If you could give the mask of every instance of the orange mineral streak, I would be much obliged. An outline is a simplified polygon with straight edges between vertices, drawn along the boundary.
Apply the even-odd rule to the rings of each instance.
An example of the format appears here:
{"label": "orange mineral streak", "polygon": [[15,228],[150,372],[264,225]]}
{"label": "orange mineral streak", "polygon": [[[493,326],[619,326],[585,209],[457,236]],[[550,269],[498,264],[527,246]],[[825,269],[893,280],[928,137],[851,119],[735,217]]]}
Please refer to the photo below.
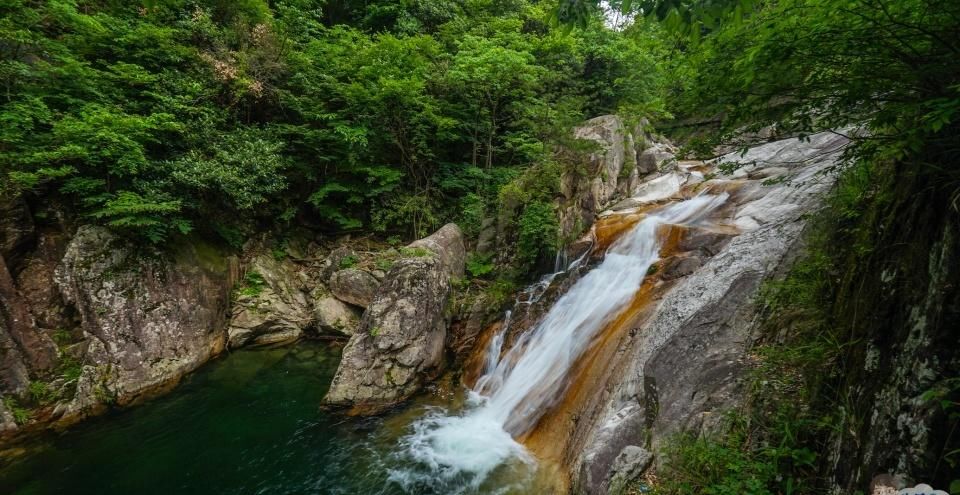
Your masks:
{"label": "orange mineral streak", "polygon": [[[563,467],[560,472],[569,473],[578,453],[567,448],[571,443],[578,444],[581,436],[587,433],[588,425],[579,425],[579,419],[593,417],[605,402],[605,384],[619,365],[618,352],[623,348],[622,343],[630,334],[630,329],[637,328],[655,307],[654,303],[671,285],[660,280],[654,275],[647,277],[629,305],[604,327],[596,341],[579,361],[571,374],[571,380],[558,403],[542,417],[535,428],[519,439],[540,459],[550,464]],[[673,255],[688,228],[664,225],[658,231],[662,244],[661,257]],[[564,475],[562,493],[568,492],[569,479]]]}
{"label": "orange mineral streak", "polygon": [[491,340],[502,327],[504,321],[500,320],[489,325],[477,337],[470,355],[464,363],[462,379],[464,384],[469,388],[473,388],[481,376],[486,358],[487,351]]}
{"label": "orange mineral streak", "polygon": [[646,217],[647,213],[660,207],[664,203],[649,203],[627,211],[608,214],[597,219],[594,226],[594,232],[596,241],[593,249],[593,253],[601,253],[606,251],[612,243],[618,239],[623,233],[629,230]]}

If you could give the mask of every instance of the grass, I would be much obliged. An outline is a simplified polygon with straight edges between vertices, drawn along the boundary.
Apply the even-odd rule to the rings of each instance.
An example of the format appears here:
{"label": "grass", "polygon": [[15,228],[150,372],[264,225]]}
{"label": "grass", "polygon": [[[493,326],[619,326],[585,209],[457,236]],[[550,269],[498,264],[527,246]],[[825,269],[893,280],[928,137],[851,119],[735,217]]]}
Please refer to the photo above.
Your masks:
{"label": "grass", "polygon": [[239,296],[254,297],[259,296],[266,286],[266,282],[262,275],[255,271],[250,270],[245,275],[241,285],[237,292]]}
{"label": "grass", "polygon": [[406,257],[426,257],[431,256],[434,254],[431,250],[424,248],[418,247],[412,248],[404,247],[399,250],[401,256]]}
{"label": "grass", "polygon": [[19,402],[14,397],[6,396],[3,400],[4,407],[12,414],[15,422],[19,425],[23,425],[27,423],[31,417],[31,413],[29,409],[20,406]]}
{"label": "grass", "polygon": [[340,269],[344,269],[351,268],[357,265],[359,261],[359,257],[355,254],[352,254],[342,257],[338,265]]}

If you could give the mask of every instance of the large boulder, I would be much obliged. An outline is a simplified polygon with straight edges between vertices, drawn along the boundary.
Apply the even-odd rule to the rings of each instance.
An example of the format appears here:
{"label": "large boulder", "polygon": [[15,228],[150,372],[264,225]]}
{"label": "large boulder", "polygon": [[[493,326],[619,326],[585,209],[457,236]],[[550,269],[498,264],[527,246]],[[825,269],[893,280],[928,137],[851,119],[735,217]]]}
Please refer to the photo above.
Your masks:
{"label": "large boulder", "polygon": [[304,330],[312,324],[313,319],[312,308],[306,292],[306,285],[299,275],[298,267],[288,257],[278,261],[271,253],[256,255],[250,260],[245,277],[235,292],[235,303],[228,331],[228,341],[231,348],[249,345],[263,345],[290,342],[300,338]]}
{"label": "large boulder", "polygon": [[572,132],[577,139],[593,143],[594,150],[585,157],[585,167],[575,167],[568,170],[561,176],[560,193],[560,226],[564,237],[578,236],[582,230],[593,224],[597,214],[617,202],[634,195],[643,175],[666,170],[675,162],[674,156],[676,149],[664,139],[645,132],[646,120],[630,128],[618,115],[605,115],[586,121]]}
{"label": "large boulder", "polygon": [[352,336],[358,328],[361,314],[360,310],[332,296],[324,294],[318,290],[313,303],[313,314],[317,328],[324,333]]}
{"label": "large boulder", "polygon": [[368,307],[374,298],[380,285],[380,281],[370,273],[363,270],[352,268],[347,268],[335,272],[330,278],[328,286],[331,292],[336,298],[347,303],[364,308]]}
{"label": "large boulder", "polygon": [[464,241],[459,228],[449,223],[432,236],[416,242],[403,251],[406,255],[393,265],[363,316],[359,328],[345,347],[339,369],[323,402],[326,407],[348,408],[350,414],[376,414],[408,398],[442,370],[447,326],[445,309],[451,290],[451,279],[463,275]]}
{"label": "large boulder", "polygon": [[190,248],[178,253],[173,260],[164,255],[142,254],[133,246],[100,227],[85,226],[78,229],[56,271],[55,280],[65,302],[73,306],[80,317],[85,343],[82,358],[83,367],[73,399],[58,406],[54,414],[63,423],[72,422],[103,409],[106,404],[126,405],[137,401],[176,383],[183,375],[195,369],[225,348],[225,334],[223,330],[228,292],[226,269],[200,261],[205,258]]}

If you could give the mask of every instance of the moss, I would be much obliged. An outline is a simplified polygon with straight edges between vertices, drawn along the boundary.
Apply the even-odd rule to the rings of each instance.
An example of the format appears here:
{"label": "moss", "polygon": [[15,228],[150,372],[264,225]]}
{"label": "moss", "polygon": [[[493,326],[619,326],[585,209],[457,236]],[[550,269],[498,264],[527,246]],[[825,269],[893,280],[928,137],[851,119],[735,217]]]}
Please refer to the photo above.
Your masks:
{"label": "moss", "polygon": [[64,329],[55,329],[51,336],[57,346],[61,348],[70,344],[73,342],[73,338],[72,333]]}
{"label": "moss", "polygon": [[492,283],[486,290],[487,297],[491,302],[491,307],[500,307],[507,303],[517,290],[517,283],[508,278],[502,277]]}
{"label": "moss", "polygon": [[654,275],[659,271],[660,267],[658,263],[654,263],[649,266],[649,267],[646,273],[646,276],[650,276]]}
{"label": "moss", "polygon": [[202,241],[194,243],[193,247],[198,261],[201,267],[211,272],[220,274],[225,273],[228,269],[228,263],[227,258],[230,254],[212,243]]}
{"label": "moss", "polygon": [[347,269],[356,266],[359,260],[358,256],[353,254],[349,254],[351,255],[344,256],[340,261],[338,265],[340,269]]}
{"label": "moss", "polygon": [[387,369],[385,373],[385,377],[384,377],[386,382],[391,385],[395,385],[395,380],[392,374],[392,369]]}
{"label": "moss", "polygon": [[225,275],[229,268],[228,258],[231,253],[230,249],[196,235],[191,235],[176,242],[173,251],[174,260],[178,263],[190,265],[196,264],[209,273]]}
{"label": "moss", "polygon": [[416,258],[433,256],[435,253],[428,249],[420,247],[416,247],[412,248],[404,247],[399,250],[401,256],[406,257],[414,257]]}
{"label": "moss", "polygon": [[393,266],[396,260],[385,257],[379,257],[375,260],[374,265],[376,269],[381,270],[385,272],[390,270]]}
{"label": "moss", "polygon": [[629,135],[625,134],[623,140],[623,146],[625,157],[624,164],[620,171],[619,176],[620,179],[624,179],[629,178],[632,173],[636,168],[637,165],[635,149],[629,146],[630,142]]}

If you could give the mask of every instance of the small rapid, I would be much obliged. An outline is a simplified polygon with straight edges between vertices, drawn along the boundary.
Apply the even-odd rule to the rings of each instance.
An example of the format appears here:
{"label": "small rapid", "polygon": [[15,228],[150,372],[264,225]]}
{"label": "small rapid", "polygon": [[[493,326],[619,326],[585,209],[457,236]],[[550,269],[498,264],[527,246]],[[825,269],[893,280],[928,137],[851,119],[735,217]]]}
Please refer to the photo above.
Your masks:
{"label": "small rapid", "polygon": [[[562,397],[574,366],[595,341],[602,329],[625,309],[639,289],[651,265],[659,261],[661,244],[657,231],[661,225],[697,225],[725,202],[728,194],[703,195],[668,205],[652,212],[610,246],[601,263],[581,278],[555,303],[541,320],[521,336],[501,358],[503,341],[509,329],[509,312],[502,329],[491,339],[482,377],[468,394],[466,408],[457,415],[436,407],[412,424],[412,432],[401,440],[397,456],[412,462],[411,467],[392,471],[389,478],[410,492],[468,493],[482,487],[489,477],[517,479],[517,473],[530,472],[535,460],[515,438],[531,430],[542,416]],[[539,297],[555,276],[555,272],[534,285],[534,291]],[[498,482],[504,493],[511,488]],[[505,471],[512,471],[513,475],[500,475]]]}

